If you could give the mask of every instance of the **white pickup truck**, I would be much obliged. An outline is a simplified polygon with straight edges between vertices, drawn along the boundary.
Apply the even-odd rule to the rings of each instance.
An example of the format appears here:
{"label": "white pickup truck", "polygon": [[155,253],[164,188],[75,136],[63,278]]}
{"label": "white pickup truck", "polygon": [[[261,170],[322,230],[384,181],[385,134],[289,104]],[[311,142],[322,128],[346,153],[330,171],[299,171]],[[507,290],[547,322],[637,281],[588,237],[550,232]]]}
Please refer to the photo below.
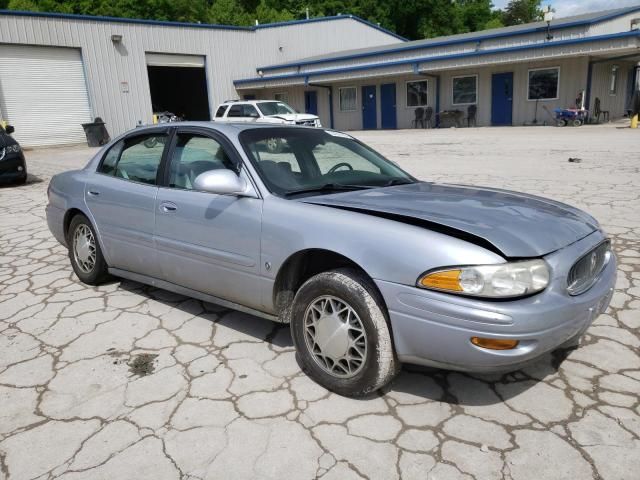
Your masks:
{"label": "white pickup truck", "polygon": [[216,111],[214,121],[217,122],[256,122],[263,123],[297,125],[316,127],[321,127],[320,119],[316,115],[299,113],[284,102],[272,100],[241,100],[236,101],[229,101],[219,105]]}

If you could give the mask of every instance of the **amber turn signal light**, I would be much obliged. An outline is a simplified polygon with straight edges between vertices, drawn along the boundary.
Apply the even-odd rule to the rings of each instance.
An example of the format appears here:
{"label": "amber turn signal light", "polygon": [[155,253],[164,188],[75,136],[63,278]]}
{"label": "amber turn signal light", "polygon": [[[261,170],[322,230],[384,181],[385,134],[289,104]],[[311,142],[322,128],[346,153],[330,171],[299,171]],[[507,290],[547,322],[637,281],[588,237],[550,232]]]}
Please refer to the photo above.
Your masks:
{"label": "amber turn signal light", "polygon": [[447,270],[433,273],[425,276],[420,280],[420,285],[424,287],[442,290],[447,290],[457,292],[462,292],[463,289],[459,283],[459,279],[461,272],[460,270]]}
{"label": "amber turn signal light", "polygon": [[482,348],[494,350],[508,350],[516,348],[520,342],[517,340],[503,339],[472,337],[470,341],[473,344]]}

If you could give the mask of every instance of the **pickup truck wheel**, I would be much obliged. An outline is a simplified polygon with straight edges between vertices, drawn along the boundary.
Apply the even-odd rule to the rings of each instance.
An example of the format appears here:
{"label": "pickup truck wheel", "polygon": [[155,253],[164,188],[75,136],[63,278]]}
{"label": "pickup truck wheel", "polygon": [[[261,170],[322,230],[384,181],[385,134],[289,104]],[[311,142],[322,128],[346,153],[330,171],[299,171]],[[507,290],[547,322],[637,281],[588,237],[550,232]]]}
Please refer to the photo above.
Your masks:
{"label": "pickup truck wheel", "polygon": [[93,227],[87,217],[81,214],[78,214],[71,219],[67,235],[67,243],[69,250],[69,256],[73,270],[82,282],[91,285],[99,285],[109,278],[108,269],[106,262],[102,254],[98,240]]}
{"label": "pickup truck wheel", "polygon": [[293,303],[291,327],[292,335],[302,367],[309,376],[324,387],[341,395],[353,397],[364,396],[386,385],[396,374],[399,366],[393,347],[390,329],[382,302],[370,282],[355,270],[339,269],[318,274],[310,279],[298,290]]}

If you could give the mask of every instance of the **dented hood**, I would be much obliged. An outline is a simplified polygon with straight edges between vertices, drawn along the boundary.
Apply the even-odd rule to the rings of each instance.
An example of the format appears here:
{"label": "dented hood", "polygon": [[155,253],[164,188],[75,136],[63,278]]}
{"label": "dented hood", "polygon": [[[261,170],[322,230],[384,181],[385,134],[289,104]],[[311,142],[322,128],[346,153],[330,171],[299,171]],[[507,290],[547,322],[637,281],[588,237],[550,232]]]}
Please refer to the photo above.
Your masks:
{"label": "dented hood", "polygon": [[594,218],[580,210],[559,202],[526,194],[490,188],[420,182],[408,185],[347,192],[303,198],[303,202],[351,210],[366,214],[379,214],[387,218],[430,226],[464,237],[475,237],[489,243],[508,258],[540,257],[577,241],[598,230],[598,225]]}

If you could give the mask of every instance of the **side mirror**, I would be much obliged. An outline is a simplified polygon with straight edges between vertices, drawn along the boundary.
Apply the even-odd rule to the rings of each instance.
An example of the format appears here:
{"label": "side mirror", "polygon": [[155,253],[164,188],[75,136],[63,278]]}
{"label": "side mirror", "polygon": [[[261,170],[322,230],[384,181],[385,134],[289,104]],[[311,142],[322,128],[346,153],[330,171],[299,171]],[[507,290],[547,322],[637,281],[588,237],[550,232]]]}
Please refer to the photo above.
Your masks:
{"label": "side mirror", "polygon": [[15,132],[15,128],[11,125],[7,125],[5,129],[5,131],[7,134],[11,134]]}
{"label": "side mirror", "polygon": [[201,191],[217,194],[227,195],[231,194],[239,195],[244,194],[247,190],[247,185],[245,180],[241,178],[233,171],[225,169],[218,169],[204,172],[196,177],[194,181],[194,189]]}

